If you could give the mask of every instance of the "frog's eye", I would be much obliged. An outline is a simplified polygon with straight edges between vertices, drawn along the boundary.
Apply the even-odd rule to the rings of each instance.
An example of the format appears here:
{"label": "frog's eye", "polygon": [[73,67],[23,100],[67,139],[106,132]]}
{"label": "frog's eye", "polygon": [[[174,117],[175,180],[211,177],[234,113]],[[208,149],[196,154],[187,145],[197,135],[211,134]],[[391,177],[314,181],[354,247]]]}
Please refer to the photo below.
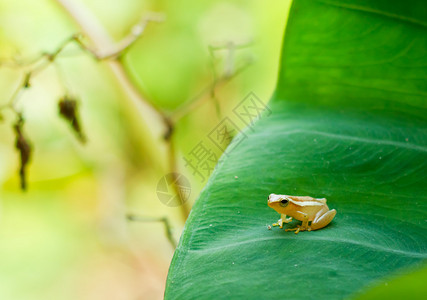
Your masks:
{"label": "frog's eye", "polygon": [[283,207],[287,206],[289,201],[287,199],[283,199],[280,201],[280,205]]}

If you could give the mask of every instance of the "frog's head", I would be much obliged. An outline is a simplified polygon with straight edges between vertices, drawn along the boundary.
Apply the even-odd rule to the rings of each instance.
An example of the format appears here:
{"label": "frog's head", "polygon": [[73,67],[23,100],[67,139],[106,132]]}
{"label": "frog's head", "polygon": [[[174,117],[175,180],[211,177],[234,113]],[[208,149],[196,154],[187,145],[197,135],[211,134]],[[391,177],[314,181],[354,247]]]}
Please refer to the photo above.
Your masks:
{"label": "frog's head", "polygon": [[290,199],[286,195],[282,195],[270,194],[268,200],[268,206],[272,208],[278,212],[279,213],[286,213],[286,209],[289,203]]}

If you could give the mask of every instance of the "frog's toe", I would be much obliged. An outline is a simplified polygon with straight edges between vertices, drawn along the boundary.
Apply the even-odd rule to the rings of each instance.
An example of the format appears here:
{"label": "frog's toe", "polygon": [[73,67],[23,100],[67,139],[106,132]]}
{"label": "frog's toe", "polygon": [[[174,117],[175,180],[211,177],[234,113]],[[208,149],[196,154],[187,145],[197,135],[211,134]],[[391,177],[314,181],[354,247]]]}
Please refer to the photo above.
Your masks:
{"label": "frog's toe", "polygon": [[300,225],[302,226],[298,226],[300,227],[300,231],[304,231],[309,230],[309,227],[307,226]]}
{"label": "frog's toe", "polygon": [[295,234],[298,234],[300,232],[301,228],[298,224],[298,226],[294,228],[285,229],[285,231],[295,231]]}

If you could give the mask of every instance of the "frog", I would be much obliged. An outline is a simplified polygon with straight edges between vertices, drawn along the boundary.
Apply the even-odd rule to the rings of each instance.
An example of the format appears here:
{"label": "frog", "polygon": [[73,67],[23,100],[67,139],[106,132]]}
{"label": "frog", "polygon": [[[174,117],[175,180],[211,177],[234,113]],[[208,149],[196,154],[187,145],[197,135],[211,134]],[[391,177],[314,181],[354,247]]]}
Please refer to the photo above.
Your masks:
{"label": "frog", "polygon": [[284,195],[270,194],[268,198],[268,206],[277,211],[281,216],[277,223],[273,223],[272,226],[278,226],[283,229],[283,223],[288,223],[295,219],[303,222],[301,224],[294,228],[285,229],[285,231],[294,231],[295,235],[302,231],[308,231],[321,229],[327,226],[335,216],[337,212],[335,209],[330,210],[327,204],[327,198],[315,198],[308,196],[298,196]]}

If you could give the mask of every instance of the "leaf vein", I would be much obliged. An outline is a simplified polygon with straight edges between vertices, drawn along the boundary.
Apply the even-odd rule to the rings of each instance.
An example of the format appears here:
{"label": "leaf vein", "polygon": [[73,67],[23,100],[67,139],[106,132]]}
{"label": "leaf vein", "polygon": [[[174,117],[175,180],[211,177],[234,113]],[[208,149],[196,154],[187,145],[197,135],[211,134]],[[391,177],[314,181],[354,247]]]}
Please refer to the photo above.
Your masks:
{"label": "leaf vein", "polygon": [[326,4],[333,6],[351,10],[365,12],[378,15],[383,16],[401,21],[410,23],[422,26],[423,27],[427,27],[427,23],[421,21],[417,19],[403,16],[392,13],[386,12],[379,10],[366,7],[358,5],[355,5],[339,3],[332,1],[322,0],[318,0],[318,2]]}
{"label": "leaf vein", "polygon": [[395,146],[396,147],[408,149],[421,152],[427,152],[427,147],[413,144],[395,141],[387,140],[383,140],[371,138],[366,138],[347,135],[343,134],[333,133],[324,132],[315,130],[296,129],[283,133],[287,135],[302,133],[310,133],[327,137],[339,139],[345,139],[360,142],[372,144],[383,145]]}
{"label": "leaf vein", "polygon": [[[347,239],[310,237],[308,238],[298,237],[299,239],[309,241],[324,241],[334,243],[342,243],[354,245],[363,247],[382,252],[386,252],[394,254],[417,258],[427,258],[427,253],[421,253],[398,249],[394,249],[381,246],[377,244],[374,244],[359,242]],[[245,240],[215,247],[211,247],[204,249],[188,249],[188,252],[194,252],[201,253],[214,252],[220,250],[231,248],[240,247],[247,244],[263,242],[273,240],[288,240],[292,238],[285,236],[283,237],[265,237]]]}

